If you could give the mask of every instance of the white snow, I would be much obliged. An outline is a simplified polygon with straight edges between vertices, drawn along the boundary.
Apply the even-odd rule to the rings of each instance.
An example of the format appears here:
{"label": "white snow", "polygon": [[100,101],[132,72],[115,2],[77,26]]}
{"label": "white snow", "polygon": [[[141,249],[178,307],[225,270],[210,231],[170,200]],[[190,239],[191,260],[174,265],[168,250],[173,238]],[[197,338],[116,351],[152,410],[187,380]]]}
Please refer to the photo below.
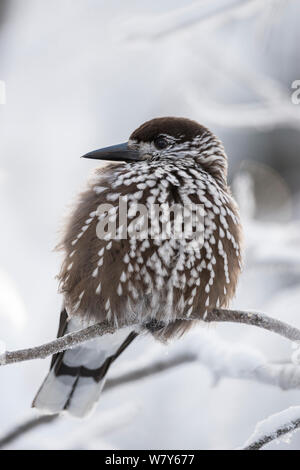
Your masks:
{"label": "white snow", "polygon": [[0,269],[0,284],[1,288],[0,293],[0,319],[2,316],[2,321],[8,321],[14,329],[15,328],[22,329],[24,326],[27,318],[27,314],[24,303],[19,293],[15,284],[11,278],[4,272]]}
{"label": "white snow", "polygon": [[289,408],[278,413],[273,414],[264,420],[259,422],[256,426],[254,432],[244,445],[246,447],[252,444],[252,443],[261,439],[265,436],[269,436],[270,435],[276,437],[277,435],[276,433],[280,428],[285,427],[289,428],[290,430],[289,436],[285,435],[281,437],[276,438],[276,441],[283,440],[287,443],[287,439],[289,440],[291,432],[296,432],[295,425],[295,421],[300,421],[300,406],[293,406]]}

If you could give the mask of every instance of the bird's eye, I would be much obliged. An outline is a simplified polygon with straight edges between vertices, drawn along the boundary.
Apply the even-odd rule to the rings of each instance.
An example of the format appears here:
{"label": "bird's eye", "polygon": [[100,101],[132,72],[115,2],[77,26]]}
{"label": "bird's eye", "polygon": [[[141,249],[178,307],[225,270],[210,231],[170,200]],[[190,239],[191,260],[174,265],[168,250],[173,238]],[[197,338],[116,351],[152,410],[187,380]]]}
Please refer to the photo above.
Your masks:
{"label": "bird's eye", "polygon": [[161,150],[162,149],[166,148],[168,145],[168,141],[163,137],[157,137],[154,141],[154,143],[157,149]]}

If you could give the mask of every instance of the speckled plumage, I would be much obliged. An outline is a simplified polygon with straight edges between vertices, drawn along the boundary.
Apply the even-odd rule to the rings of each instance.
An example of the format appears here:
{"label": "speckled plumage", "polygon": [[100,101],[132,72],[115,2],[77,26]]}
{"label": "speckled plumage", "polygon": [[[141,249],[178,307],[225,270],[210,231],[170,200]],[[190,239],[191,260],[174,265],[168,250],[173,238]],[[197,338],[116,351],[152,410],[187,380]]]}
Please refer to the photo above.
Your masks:
{"label": "speckled plumage", "polygon": [[[60,248],[64,251],[64,262],[59,276],[60,284],[69,314],[93,321],[109,320],[116,325],[124,325],[128,319],[144,324],[154,319],[166,325],[154,334],[164,339],[185,331],[194,321],[184,321],[192,315],[202,319],[213,307],[226,307],[234,294],[241,265],[241,231],[238,210],[227,185],[227,158],[221,142],[206,128],[193,121],[176,118],[162,118],[147,122],[134,132],[130,138],[130,147],[139,148],[146,160],[132,163],[111,164],[96,170],[87,190],[81,194],[67,225]],[[119,198],[127,197],[129,222],[136,217],[134,210],[135,204],[145,204],[149,210],[152,204],[202,204],[205,210],[204,223],[204,245],[198,250],[189,250],[184,240],[127,239],[120,240],[112,239],[102,240],[97,237],[96,230],[98,222],[97,209],[100,204],[111,204],[110,215],[112,221],[118,221],[118,210]],[[164,136],[171,145],[163,151],[156,150],[154,142],[157,136]]]}
{"label": "speckled plumage", "polygon": [[[222,144],[209,130],[195,122],[181,118],[159,118],[145,123],[132,133],[128,143],[87,154],[88,158],[105,158],[127,159],[129,163],[110,164],[96,170],[85,192],[81,194],[67,222],[60,245],[64,258],[59,277],[60,289],[64,297],[64,308],[61,314],[58,336],[65,334],[95,322],[108,321],[117,327],[135,323],[134,327],[116,329],[114,335],[105,335],[54,356],[47,376],[34,399],[33,406],[49,413],[67,412],[80,418],[90,412],[97,401],[105,382],[107,372],[111,364],[136,337],[140,331],[150,331],[155,337],[164,341],[183,333],[198,320],[204,319],[207,312],[216,307],[226,307],[234,294],[241,267],[241,227],[237,208],[227,184],[227,158]],[[204,218],[197,221],[203,236],[192,241],[188,238],[156,237],[166,220],[166,214],[154,211],[155,204],[168,208],[202,206]],[[150,237],[142,222],[139,235],[133,237],[130,229],[138,214],[151,225]],[[126,202],[128,237],[123,238],[126,233],[120,201]],[[108,230],[99,237],[99,226],[107,224]],[[169,217],[170,226],[174,228],[176,217]]]}

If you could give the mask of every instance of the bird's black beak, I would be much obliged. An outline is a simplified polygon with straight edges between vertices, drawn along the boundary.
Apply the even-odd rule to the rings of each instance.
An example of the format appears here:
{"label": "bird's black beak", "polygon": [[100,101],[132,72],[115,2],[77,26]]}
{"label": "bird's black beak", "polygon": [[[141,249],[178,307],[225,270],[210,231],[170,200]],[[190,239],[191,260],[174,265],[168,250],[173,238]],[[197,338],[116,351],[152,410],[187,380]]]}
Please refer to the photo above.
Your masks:
{"label": "bird's black beak", "polygon": [[142,160],[138,150],[130,149],[128,146],[128,142],[124,143],[107,147],[87,153],[82,158],[96,159],[100,160],[132,162],[134,161],[138,161]]}

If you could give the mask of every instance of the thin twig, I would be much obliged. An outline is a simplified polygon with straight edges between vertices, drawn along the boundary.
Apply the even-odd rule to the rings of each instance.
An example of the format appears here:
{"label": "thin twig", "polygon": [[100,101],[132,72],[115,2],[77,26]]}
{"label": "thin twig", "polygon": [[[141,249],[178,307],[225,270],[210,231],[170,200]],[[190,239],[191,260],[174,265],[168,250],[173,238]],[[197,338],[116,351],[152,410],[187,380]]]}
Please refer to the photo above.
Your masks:
{"label": "thin twig", "polygon": [[[2,357],[0,364],[8,364],[46,357],[73,347],[77,345],[95,338],[95,337],[114,332],[115,328],[110,325],[102,323],[94,325],[80,331],[68,334],[62,337],[43,345],[32,348],[10,352],[6,352]],[[260,313],[256,313],[234,310],[216,309],[208,314],[204,322],[229,322],[246,324],[262,328],[276,333],[284,337],[293,341],[300,341],[300,331],[296,328]],[[182,364],[195,361],[198,355],[191,353],[187,353],[166,361],[161,360],[154,364],[122,375],[108,380],[104,391],[106,391],[119,385],[131,382],[163,371]],[[26,433],[41,425],[55,421],[58,415],[42,416],[30,420],[22,424],[3,437],[0,441],[0,447],[6,445]],[[263,370],[257,369],[254,374],[256,378],[267,383],[276,383],[276,374],[268,372],[269,378]],[[190,320],[195,320],[195,318],[190,318]]]}
{"label": "thin twig", "polygon": [[146,378],[154,375],[159,374],[165,371],[179,366],[185,364],[191,363],[197,361],[198,358],[197,355],[189,352],[185,352],[172,358],[170,358],[159,360],[152,364],[148,366],[139,368],[135,370],[121,374],[118,376],[108,379],[105,387],[104,391],[110,390],[118,386],[126,384]]}
{"label": "thin twig", "polygon": [[34,359],[42,358],[42,359],[54,354],[70,349],[77,345],[106,334],[112,334],[116,329],[107,323],[99,323],[81,330],[67,334],[48,343],[35,347],[10,352],[8,351],[3,354],[0,359],[0,366],[3,365],[26,361]]}
{"label": "thin twig", "polygon": [[[122,373],[107,380],[103,393],[111,390],[117,387],[141,380],[161,373],[167,370],[170,370],[179,366],[197,362],[202,363],[201,353],[199,356],[196,351],[184,351],[177,353],[172,357],[161,358],[148,365],[143,365],[128,372]],[[254,380],[258,382],[279,387],[286,390],[289,389],[300,388],[300,379],[297,367],[289,363],[285,364],[277,364],[267,363],[253,369],[251,365],[249,370],[245,369],[239,378],[246,380]],[[0,439],[0,448],[6,446],[20,437],[42,425],[51,423],[57,420],[60,415],[44,415],[32,418],[17,426]],[[222,376],[226,376],[231,377],[231,375],[225,372]],[[204,361],[203,363],[209,367]]]}
{"label": "thin twig", "polygon": [[300,418],[289,422],[284,425],[281,426],[276,430],[270,433],[263,436],[246,447],[242,450],[259,450],[264,446],[270,442],[279,438],[299,428],[300,428]]}
{"label": "thin twig", "polygon": [[[108,379],[102,394],[119,386],[126,385],[161,373],[167,370],[170,370],[179,366],[193,363],[201,359],[196,354],[189,352],[183,352],[174,357],[158,360],[148,366],[141,367],[129,372],[126,372],[115,377]],[[43,415],[29,419],[23,423],[15,427],[0,439],[0,448],[4,447],[26,434],[45,424],[49,424],[58,420],[60,414]],[[256,380],[256,381],[282,387],[281,381],[282,371],[286,368],[291,366],[291,364],[280,365],[276,364],[266,364],[240,377],[242,379]],[[264,441],[261,439],[246,447],[245,450],[255,450],[276,438],[270,436],[266,436]],[[299,381],[294,381],[292,376],[291,381],[282,388],[286,389],[299,388],[300,384]],[[277,438],[286,433],[278,430]],[[282,428],[292,430],[285,426]],[[295,428],[299,426],[298,423]]]}
{"label": "thin twig", "polygon": [[19,425],[14,428],[4,436],[0,440],[0,449],[4,447],[20,437],[21,436],[33,430],[37,427],[50,423],[57,419],[60,415],[42,415],[42,416],[31,418]]}
{"label": "thin twig", "polygon": [[209,312],[205,320],[207,322],[229,322],[246,324],[254,326],[271,331],[280,335],[292,341],[300,341],[300,330],[286,323],[268,316],[264,314],[256,312],[250,312],[237,310],[219,309],[215,309],[211,312]]}
{"label": "thin twig", "polygon": [[[130,372],[127,372],[113,378],[107,380],[103,393],[113,389],[119,386],[143,379],[144,378],[164,372],[166,370],[174,368],[181,365],[193,362],[197,360],[197,356],[192,353],[184,353],[182,354],[170,359],[158,361],[152,364],[147,367],[143,367]],[[6,446],[25,434],[35,429],[40,426],[54,422],[59,418],[60,414],[55,414],[51,415],[43,415],[29,419],[23,423],[17,426],[0,439],[0,448]]]}
{"label": "thin twig", "polygon": [[[115,327],[106,323],[101,323],[89,327],[76,332],[70,333],[55,340],[36,347],[14,351],[8,351],[0,357],[0,365],[4,365],[47,357],[62,351],[72,348],[77,345],[106,334],[111,334],[115,331]],[[300,341],[300,330],[285,323],[267,316],[266,314],[235,310],[216,309],[208,313],[204,321],[207,322],[231,322],[251,325],[274,332],[292,341]],[[183,320],[198,320],[198,317],[189,317],[189,319],[183,318]],[[124,326],[134,326],[136,322],[128,323]]]}

